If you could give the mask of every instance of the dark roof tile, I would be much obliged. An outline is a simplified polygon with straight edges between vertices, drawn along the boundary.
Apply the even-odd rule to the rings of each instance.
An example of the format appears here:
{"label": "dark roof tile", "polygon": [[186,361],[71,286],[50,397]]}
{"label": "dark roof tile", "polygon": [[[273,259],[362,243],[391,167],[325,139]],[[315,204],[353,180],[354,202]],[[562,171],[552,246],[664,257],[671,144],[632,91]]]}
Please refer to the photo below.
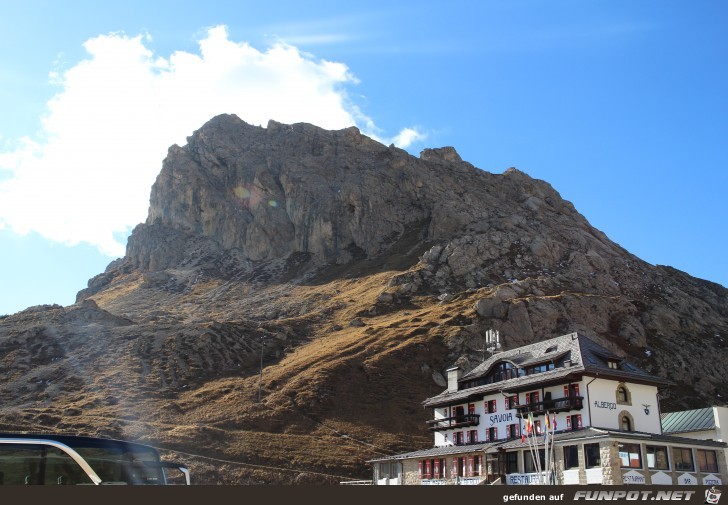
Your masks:
{"label": "dark roof tile", "polygon": [[[467,399],[472,396],[491,393],[497,391],[524,387],[563,378],[575,373],[597,374],[620,380],[630,380],[659,385],[670,384],[668,380],[652,375],[630,363],[624,361],[613,353],[585,336],[574,333],[564,335],[495,354],[483,363],[461,377],[460,383],[478,379],[486,376],[495,365],[502,361],[508,361],[522,367],[553,360],[558,367],[551,371],[509,379],[495,383],[465,389],[450,393],[446,391],[423,402],[425,407],[433,407]],[[615,369],[609,367],[608,360],[620,360],[621,368]],[[563,367],[564,360],[571,360],[571,367]]]}

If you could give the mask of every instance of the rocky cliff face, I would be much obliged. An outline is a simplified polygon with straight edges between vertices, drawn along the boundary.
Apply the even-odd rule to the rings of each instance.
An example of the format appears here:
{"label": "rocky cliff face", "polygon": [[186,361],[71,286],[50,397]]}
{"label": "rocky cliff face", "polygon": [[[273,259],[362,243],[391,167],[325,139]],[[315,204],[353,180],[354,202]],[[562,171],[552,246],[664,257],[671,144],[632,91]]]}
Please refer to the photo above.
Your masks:
{"label": "rocky cliff face", "polygon": [[[0,369],[8,378],[0,389],[5,425],[19,429],[32,425],[148,439],[166,446],[237,462],[224,476],[200,458],[191,462],[209,482],[297,482],[347,476],[367,476],[364,461],[377,455],[372,450],[401,450],[431,444],[420,402],[443,388],[442,371],[454,363],[473,368],[482,358],[483,334],[496,328],[510,348],[576,330],[593,337],[647,369],[676,382],[663,396],[667,409],[725,403],[728,362],[724,339],[728,334],[728,289],[667,267],[649,265],[609,240],[546,183],[512,168],[501,174],[487,173],[462,160],[453,148],[425,149],[419,158],[361,135],[355,128],[329,132],[307,124],[250,126],[235,116],[217,116],[188,138],[187,146],[172,146],[151,193],[149,217],[130,236],[126,255],[89,282],[73,307],[38,307],[0,320]],[[279,473],[253,470],[244,463],[283,467]],[[258,377],[261,355],[266,368],[262,380]],[[331,436],[337,443],[317,446]]]}

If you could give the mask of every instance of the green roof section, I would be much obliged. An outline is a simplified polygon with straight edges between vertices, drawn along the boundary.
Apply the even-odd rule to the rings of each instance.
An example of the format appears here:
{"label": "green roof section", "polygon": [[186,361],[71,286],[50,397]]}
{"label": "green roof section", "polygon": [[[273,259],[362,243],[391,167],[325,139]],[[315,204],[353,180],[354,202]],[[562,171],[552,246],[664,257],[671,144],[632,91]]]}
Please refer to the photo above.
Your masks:
{"label": "green roof section", "polygon": [[661,414],[661,420],[662,428],[664,433],[680,433],[702,431],[712,430],[716,428],[714,412],[712,407],[675,412]]}

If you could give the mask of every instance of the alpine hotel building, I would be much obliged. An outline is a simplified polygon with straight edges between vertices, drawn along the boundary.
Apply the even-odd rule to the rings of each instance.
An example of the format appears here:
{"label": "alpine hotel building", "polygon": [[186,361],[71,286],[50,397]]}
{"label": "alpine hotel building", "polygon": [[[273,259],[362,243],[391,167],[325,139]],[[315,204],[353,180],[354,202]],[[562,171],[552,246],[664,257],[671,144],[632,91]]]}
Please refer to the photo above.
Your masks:
{"label": "alpine hotel building", "polygon": [[[556,484],[612,484],[719,485],[728,478],[723,442],[666,435],[662,431],[658,387],[668,385],[666,380],[646,373],[582,335],[573,333],[495,354],[464,376],[458,368],[448,369],[448,390],[425,401],[423,406],[433,409],[434,415],[427,423],[434,436],[434,447],[427,449],[370,461],[373,467],[373,483],[419,485],[446,484],[529,484],[539,482],[528,440],[523,441],[521,432],[529,415],[533,418],[534,432],[538,435],[545,429],[545,414],[555,421],[554,448]],[[538,436],[542,468],[545,460],[542,436]]]}

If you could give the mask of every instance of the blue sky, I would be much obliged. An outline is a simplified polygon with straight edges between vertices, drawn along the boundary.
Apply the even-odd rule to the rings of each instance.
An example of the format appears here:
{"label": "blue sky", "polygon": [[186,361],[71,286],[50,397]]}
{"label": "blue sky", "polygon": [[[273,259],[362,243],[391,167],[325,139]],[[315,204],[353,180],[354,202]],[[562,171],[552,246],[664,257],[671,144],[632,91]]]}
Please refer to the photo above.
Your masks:
{"label": "blue sky", "polygon": [[43,303],[72,304],[76,293],[122,251],[131,228],[145,219],[149,192],[167,149],[219,112],[233,112],[252,124],[304,121],[335,129],[351,124],[386,143],[394,142],[416,155],[425,147],[454,146],[466,161],[497,174],[512,166],[550,183],[593,224],[621,246],[652,264],[666,264],[728,287],[726,190],[728,177],[728,3],[720,0],[524,0],[465,2],[285,2],[139,2],[0,0],[0,259],[0,315]]}

